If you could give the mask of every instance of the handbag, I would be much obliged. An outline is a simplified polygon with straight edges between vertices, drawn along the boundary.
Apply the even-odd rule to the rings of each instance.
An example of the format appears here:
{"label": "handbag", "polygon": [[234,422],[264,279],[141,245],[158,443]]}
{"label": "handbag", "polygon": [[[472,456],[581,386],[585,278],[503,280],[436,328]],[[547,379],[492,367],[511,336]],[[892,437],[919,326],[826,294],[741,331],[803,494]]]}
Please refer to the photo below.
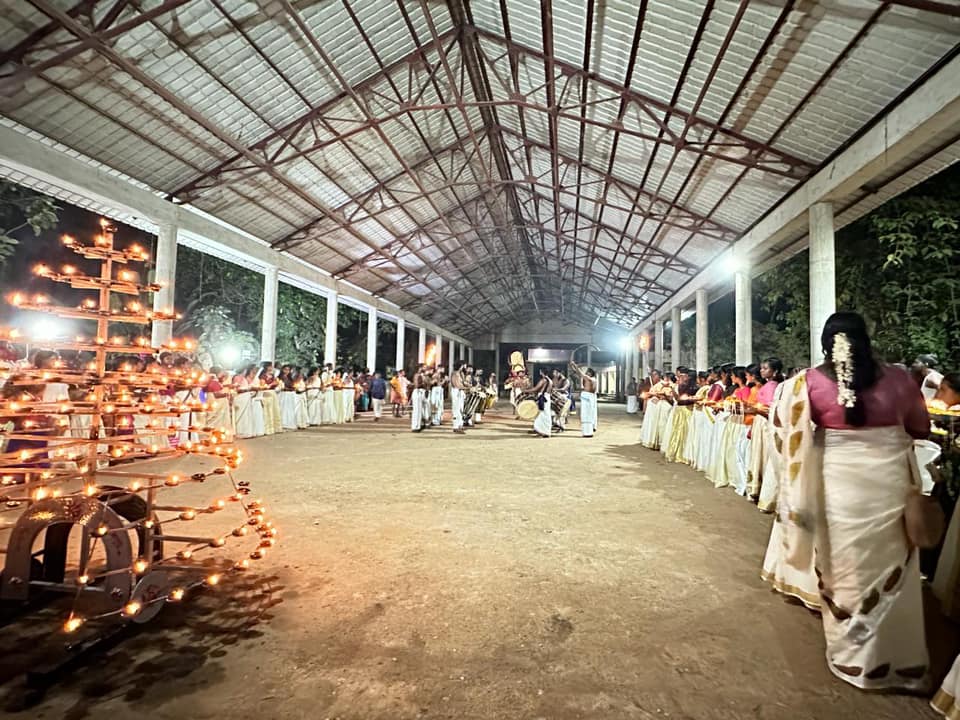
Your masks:
{"label": "handbag", "polygon": [[945,516],[939,503],[935,498],[922,494],[915,488],[907,497],[904,514],[904,518],[907,536],[913,546],[923,549],[935,548],[943,536],[945,528]]}

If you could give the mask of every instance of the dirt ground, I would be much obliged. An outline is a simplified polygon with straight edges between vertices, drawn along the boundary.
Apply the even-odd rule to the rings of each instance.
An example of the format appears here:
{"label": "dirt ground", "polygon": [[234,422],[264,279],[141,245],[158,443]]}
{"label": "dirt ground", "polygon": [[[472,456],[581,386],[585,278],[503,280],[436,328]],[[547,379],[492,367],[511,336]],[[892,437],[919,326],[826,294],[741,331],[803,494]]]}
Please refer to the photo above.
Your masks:
{"label": "dirt ground", "polygon": [[[834,679],[825,666],[819,618],[769,592],[758,576],[771,519],[728,490],[714,490],[701,475],[638,446],[638,421],[619,406],[604,405],[596,438],[582,439],[575,430],[546,441],[527,434],[528,425],[489,416],[483,426],[459,437],[446,428],[415,435],[395,421],[317,429],[243,442],[249,458],[239,475],[253,483],[282,532],[280,544],[258,570],[163,612],[156,620],[41,695],[26,693],[14,674],[0,690],[5,715],[24,718],[279,719],[398,720],[412,718],[503,719],[645,718],[721,719],[932,718],[924,699],[864,694]],[[0,648],[5,664],[16,664],[16,656]],[[18,629],[10,625],[2,631],[8,640]],[[935,634],[953,639],[953,628]]]}

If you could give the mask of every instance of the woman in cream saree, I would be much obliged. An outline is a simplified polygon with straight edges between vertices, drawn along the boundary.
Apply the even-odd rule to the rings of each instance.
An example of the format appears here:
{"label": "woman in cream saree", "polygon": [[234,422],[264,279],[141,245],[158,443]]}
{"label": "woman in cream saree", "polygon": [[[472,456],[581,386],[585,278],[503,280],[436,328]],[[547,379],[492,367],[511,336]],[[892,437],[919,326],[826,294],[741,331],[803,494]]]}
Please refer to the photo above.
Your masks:
{"label": "woman in cream saree", "polygon": [[874,363],[863,318],[851,313],[836,313],[826,322],[822,343],[828,359],[824,365],[787,381],[773,419],[783,465],[778,510],[763,574],[776,588],[807,600],[814,581],[821,603],[828,667],[839,678],[862,689],[922,691],[929,686],[918,553],[906,536],[903,516],[908,494],[916,491],[916,467],[911,438],[926,433],[929,421],[920,393],[906,372]]}

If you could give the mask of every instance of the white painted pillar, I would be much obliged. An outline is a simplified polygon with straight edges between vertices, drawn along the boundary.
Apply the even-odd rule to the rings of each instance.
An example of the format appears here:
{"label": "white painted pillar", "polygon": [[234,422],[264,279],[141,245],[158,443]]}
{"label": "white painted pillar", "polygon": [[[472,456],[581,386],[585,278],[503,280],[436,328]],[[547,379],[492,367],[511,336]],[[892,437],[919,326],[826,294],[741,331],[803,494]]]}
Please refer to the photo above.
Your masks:
{"label": "white painted pillar", "polygon": [[[588,345],[587,350],[587,364],[586,362],[587,367],[592,367],[593,364],[592,359],[592,349],[593,348]],[[598,387],[599,385],[599,380],[598,382]]]}
{"label": "white painted pillar", "polygon": [[474,351],[472,346],[467,346],[467,362],[472,366],[474,362]]}
{"label": "white painted pillar", "polygon": [[[154,281],[162,285],[161,289],[153,295],[153,310],[157,312],[173,312],[174,304],[177,251],[177,239],[178,229],[176,225],[171,223],[159,225],[155,265],[155,276]],[[173,331],[173,321],[157,321],[152,323],[152,347],[159,347],[171,340]]]}
{"label": "white painted pillar", "polygon": [[671,309],[671,371],[675,373],[681,362],[681,310],[678,306]]}
{"label": "white painted pillar", "polygon": [[642,359],[643,367],[639,377],[642,379],[648,377],[650,372],[650,356],[649,351],[642,351]]}
{"label": "white painted pillar", "polygon": [[330,364],[336,367],[337,363],[338,310],[339,306],[337,293],[333,292],[327,296],[326,305],[326,317],[324,361],[325,364]]}
{"label": "white painted pillar", "polygon": [[817,366],[823,358],[821,335],[827,318],[836,311],[835,249],[834,228],[834,213],[832,203],[825,202],[812,205],[809,210],[809,295],[810,317],[810,366]]}
{"label": "white painted pillar", "polygon": [[497,378],[498,389],[501,382],[501,360],[499,339],[496,335],[493,340],[494,354],[494,361],[495,365],[493,371]]}
{"label": "white painted pillar", "polygon": [[459,354],[458,356],[462,362],[467,361],[467,355],[465,345],[466,344],[460,343],[458,344],[459,350]]}
{"label": "white painted pillar", "polygon": [[748,270],[742,270],[735,273],[735,362],[739,365],[747,365],[751,363],[753,351],[752,344],[752,317],[751,278]]}
{"label": "white painted pillar", "polygon": [[626,382],[629,383],[632,373],[634,352],[633,343],[634,338],[632,336],[628,336],[626,348],[623,353],[623,362],[622,366],[623,370],[623,374],[626,379]]}
{"label": "white painted pillar", "polygon": [[426,329],[422,327],[419,328],[418,343],[418,357],[417,361],[420,365],[425,362],[426,343]]}
{"label": "white painted pillar", "polygon": [[709,307],[707,291],[704,289],[697,289],[696,295],[696,370],[707,370],[709,366],[709,346],[708,319]]}
{"label": "white painted pillar", "polygon": [[366,364],[371,373],[376,371],[377,353],[377,339],[378,319],[377,310],[371,306],[368,312],[367,347],[366,348]]}
{"label": "white painted pillar", "polygon": [[398,318],[397,323],[395,361],[395,370],[398,371],[404,368],[405,354],[405,320],[402,318]]}
{"label": "white painted pillar", "polygon": [[662,372],[664,360],[664,324],[663,320],[656,320],[654,324],[654,367]]}
{"label": "white painted pillar", "polygon": [[437,333],[434,341],[435,345],[434,356],[434,367],[442,367],[443,351],[443,339],[441,334]]}
{"label": "white painted pillar", "polygon": [[455,359],[455,342],[451,338],[448,345],[448,374],[451,376],[456,366]]}
{"label": "white painted pillar", "polygon": [[264,288],[261,333],[261,361],[276,361],[276,336],[279,286],[278,273],[278,268],[274,266],[266,267],[264,275]]}

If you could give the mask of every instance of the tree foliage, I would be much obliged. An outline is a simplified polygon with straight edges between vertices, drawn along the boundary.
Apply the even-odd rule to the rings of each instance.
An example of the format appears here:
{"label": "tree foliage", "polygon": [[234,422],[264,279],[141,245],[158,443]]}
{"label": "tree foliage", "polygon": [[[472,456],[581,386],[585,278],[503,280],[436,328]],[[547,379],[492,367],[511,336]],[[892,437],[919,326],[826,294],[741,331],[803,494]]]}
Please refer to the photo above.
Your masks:
{"label": "tree foliage", "polygon": [[[886,361],[908,362],[919,353],[936,353],[947,367],[960,367],[960,202],[960,167],[956,166],[884,205],[838,232],[836,239],[837,308],[860,312],[868,321],[877,354]],[[788,364],[803,365],[808,359],[809,331],[809,253],[803,253],[758,278],[754,283],[755,313],[762,322],[755,327],[754,346],[761,353],[779,353]]]}
{"label": "tree foliage", "polygon": [[31,189],[0,179],[0,264],[5,263],[14,253],[19,242],[14,236],[19,231],[29,228],[36,238],[44,231],[56,227],[58,220],[58,207],[52,198],[36,192]]}
{"label": "tree foliage", "polygon": [[260,343],[258,338],[251,333],[237,328],[229,310],[224,306],[216,304],[195,309],[185,325],[196,335],[198,360],[206,367],[217,365],[236,371],[245,365],[260,360]]}
{"label": "tree foliage", "polygon": [[189,334],[194,330],[195,316],[202,307],[221,306],[231,318],[237,329],[259,338],[262,316],[262,308],[264,284],[263,274],[180,244],[177,254],[175,305],[184,318],[176,327],[176,334]]}
{"label": "tree foliage", "polygon": [[322,362],[325,342],[326,302],[325,298],[289,285],[281,283],[279,289],[278,304],[276,360],[281,363],[287,363],[304,367],[311,367]]}

